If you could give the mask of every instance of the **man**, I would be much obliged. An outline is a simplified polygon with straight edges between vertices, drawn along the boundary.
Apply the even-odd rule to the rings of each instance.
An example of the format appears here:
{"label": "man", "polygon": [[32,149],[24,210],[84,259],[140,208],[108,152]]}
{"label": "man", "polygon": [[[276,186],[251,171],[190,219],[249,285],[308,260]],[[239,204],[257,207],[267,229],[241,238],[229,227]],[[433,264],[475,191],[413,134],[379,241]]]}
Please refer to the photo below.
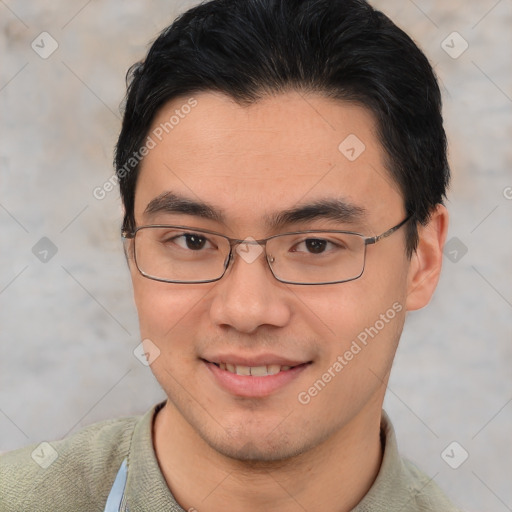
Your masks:
{"label": "man", "polygon": [[146,356],[168,399],[141,418],[115,420],[94,425],[50,446],[59,456],[44,470],[30,460],[31,447],[3,456],[1,510],[315,511],[456,511],[431,478],[399,457],[391,421],[382,410],[386,385],[407,312],[427,305],[439,279],[448,215],[442,203],[449,177],[439,89],[428,61],[408,36],[361,0],[214,0],[187,11],[158,37],[143,62],[133,66],[115,162],[125,209],[123,235]]}

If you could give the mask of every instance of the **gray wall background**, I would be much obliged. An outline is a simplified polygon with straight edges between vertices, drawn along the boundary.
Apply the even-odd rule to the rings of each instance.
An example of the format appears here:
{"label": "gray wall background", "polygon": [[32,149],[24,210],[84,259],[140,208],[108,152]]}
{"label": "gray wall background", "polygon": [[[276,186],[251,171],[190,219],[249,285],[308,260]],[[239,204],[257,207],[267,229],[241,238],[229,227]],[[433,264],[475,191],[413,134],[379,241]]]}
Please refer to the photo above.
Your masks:
{"label": "gray wall background", "polygon": [[[0,451],[61,437],[100,419],[141,413],[164,396],[149,371],[132,354],[139,341],[137,320],[119,236],[121,206],[117,188],[101,200],[94,199],[93,190],[112,176],[112,150],[120,125],[119,106],[125,91],[124,78],[127,67],[145,54],[148,42],[178,14],[194,3],[156,0],[152,2],[76,1],[44,3],[0,0],[0,120],[0,331],[2,354],[0,361]],[[512,511],[512,235],[512,176],[511,172],[512,78],[509,53],[512,46],[512,0],[485,0],[478,2],[430,0],[376,0],[372,2],[409,33],[427,53],[442,82],[453,179],[450,196],[451,225],[442,279],[435,297],[426,309],[409,315],[384,405],[394,422],[403,454],[419,464],[464,510]],[[464,449],[470,456],[454,470],[464,457]]]}

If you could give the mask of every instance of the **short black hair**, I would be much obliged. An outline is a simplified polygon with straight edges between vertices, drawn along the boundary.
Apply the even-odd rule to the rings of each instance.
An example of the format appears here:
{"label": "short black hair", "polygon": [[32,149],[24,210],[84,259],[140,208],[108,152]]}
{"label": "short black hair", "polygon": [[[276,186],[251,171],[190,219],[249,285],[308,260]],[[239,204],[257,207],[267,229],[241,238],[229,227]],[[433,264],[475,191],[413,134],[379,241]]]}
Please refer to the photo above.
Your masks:
{"label": "short black hair", "polygon": [[386,167],[401,190],[407,214],[413,216],[407,228],[407,252],[410,257],[418,244],[417,222],[425,224],[437,204],[442,204],[450,174],[446,154],[447,146],[441,111],[441,95],[434,72],[426,57],[409,36],[384,15],[362,0],[212,0],[194,7],[178,17],[153,43],[145,59],[131,67],[127,75],[128,86],[122,126],[115,153],[115,165],[125,212],[122,229],[130,231],[135,228],[134,197],[140,159],[135,157],[143,146],[156,113],[168,100],[205,91],[221,92],[242,105],[249,105],[266,96],[293,90],[303,93],[317,93],[328,97],[357,103],[369,109],[377,120],[378,134],[387,156]]}

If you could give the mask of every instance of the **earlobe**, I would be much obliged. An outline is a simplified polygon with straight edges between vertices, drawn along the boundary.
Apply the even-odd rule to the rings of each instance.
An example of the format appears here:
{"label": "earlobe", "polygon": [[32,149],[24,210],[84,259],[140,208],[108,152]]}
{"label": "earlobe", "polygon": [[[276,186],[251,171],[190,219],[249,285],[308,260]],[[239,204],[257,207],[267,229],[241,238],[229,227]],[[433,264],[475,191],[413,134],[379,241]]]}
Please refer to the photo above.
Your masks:
{"label": "earlobe", "polygon": [[419,241],[415,252],[411,257],[408,275],[406,307],[408,311],[416,310],[420,309],[428,304],[438,283],[442,266],[443,254],[443,250],[448,228],[448,213],[446,208],[442,205],[437,205],[426,225],[418,225],[418,233]]}

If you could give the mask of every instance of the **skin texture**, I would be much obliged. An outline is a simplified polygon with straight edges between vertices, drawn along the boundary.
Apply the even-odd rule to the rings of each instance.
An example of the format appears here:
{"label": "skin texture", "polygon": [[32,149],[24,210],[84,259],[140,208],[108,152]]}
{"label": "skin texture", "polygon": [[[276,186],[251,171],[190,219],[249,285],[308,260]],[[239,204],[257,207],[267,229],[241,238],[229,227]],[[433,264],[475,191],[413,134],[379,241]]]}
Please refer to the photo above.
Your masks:
{"label": "skin texture", "polygon": [[[220,282],[190,285],[162,283],[142,277],[129,258],[142,338],[151,340],[161,352],[150,366],[169,399],[155,420],[154,447],[165,479],[182,508],[203,511],[238,510],[251,511],[350,510],[363,498],[377,476],[382,456],[379,431],[382,404],[391,366],[407,312],[427,305],[438,281],[447,226],[447,210],[439,205],[427,226],[419,226],[420,244],[410,260],[406,259],[403,229],[367,248],[366,266],[362,278],[341,284],[310,286],[285,285],[274,279],[263,256],[250,263],[237,256]],[[375,123],[371,114],[361,106],[292,91],[242,107],[221,94],[207,92],[194,95],[197,105],[145,156],[136,188],[135,217],[137,225],[164,223],[207,228],[234,238],[263,238],[274,234],[264,223],[265,215],[320,199],[340,199],[365,209],[364,217],[350,224],[321,219],[286,226],[286,231],[313,229],[348,229],[374,237],[406,218],[401,194],[384,165],[384,152],[375,134]],[[220,354],[247,357],[270,355],[310,363],[292,380],[272,394],[260,398],[236,396],[221,388],[203,360],[213,360]],[[309,389],[366,328],[374,325],[395,303],[402,309],[306,404],[299,403],[298,394]],[[169,191],[212,205],[224,214],[223,222],[182,214],[144,213],[149,201]],[[349,161],[337,148],[349,134],[355,134],[367,147],[355,161]],[[164,122],[189,99],[179,97],[163,107],[154,120],[153,128]]]}

